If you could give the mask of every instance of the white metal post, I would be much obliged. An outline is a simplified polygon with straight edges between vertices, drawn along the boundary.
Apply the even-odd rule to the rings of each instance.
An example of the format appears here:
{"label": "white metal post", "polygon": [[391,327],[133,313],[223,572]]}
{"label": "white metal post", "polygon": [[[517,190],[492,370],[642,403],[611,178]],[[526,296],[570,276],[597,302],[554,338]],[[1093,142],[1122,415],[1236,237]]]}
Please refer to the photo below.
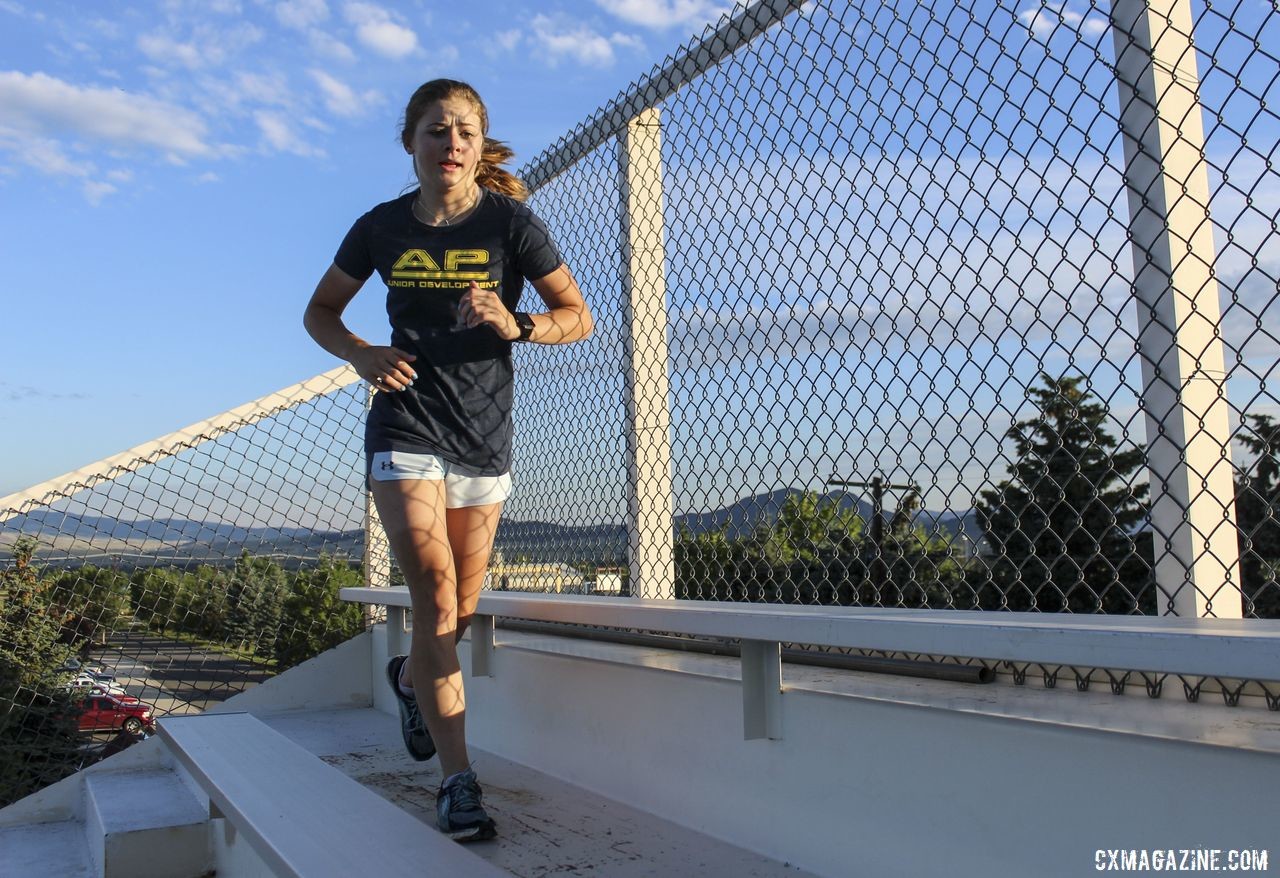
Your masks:
{"label": "white metal post", "polygon": [[1111,5],[1123,142],[1143,382],[1142,404],[1146,416],[1153,530],[1161,615],[1239,617],[1242,613],[1225,367],[1220,332],[1219,290],[1213,271],[1215,257],[1198,80],[1190,0],[1116,0]]}
{"label": "white metal post", "polygon": [[391,583],[391,556],[388,541],[371,495],[366,492],[364,524],[365,534],[364,559],[364,584],[368,587],[389,587]]}
{"label": "white metal post", "polygon": [[407,655],[409,651],[409,639],[406,624],[407,611],[405,607],[388,605],[385,609],[386,629],[386,656]]}
{"label": "white metal post", "polygon": [[494,616],[478,613],[473,615],[470,628],[471,654],[471,676],[476,677],[485,677],[492,676],[492,659],[495,646],[495,638],[494,633],[495,625]]}
{"label": "white metal post", "polygon": [[[391,587],[391,554],[388,540],[371,494],[366,488],[364,492],[364,539],[363,578],[365,587]],[[383,614],[382,608],[370,604],[365,606],[365,625],[375,624]],[[366,402],[366,413],[375,391],[370,387],[368,400]]]}
{"label": "white metal post", "polygon": [[626,333],[628,442],[628,519],[630,586],[632,595],[649,598],[674,598],[673,511],[669,395],[667,309],[660,112],[650,107],[631,120],[619,140],[620,184],[623,199],[624,301]]}
{"label": "white metal post", "polygon": [[743,639],[740,645],[740,658],[742,687],[744,734],[746,740],[770,739],[779,741],[782,736],[781,642]]}

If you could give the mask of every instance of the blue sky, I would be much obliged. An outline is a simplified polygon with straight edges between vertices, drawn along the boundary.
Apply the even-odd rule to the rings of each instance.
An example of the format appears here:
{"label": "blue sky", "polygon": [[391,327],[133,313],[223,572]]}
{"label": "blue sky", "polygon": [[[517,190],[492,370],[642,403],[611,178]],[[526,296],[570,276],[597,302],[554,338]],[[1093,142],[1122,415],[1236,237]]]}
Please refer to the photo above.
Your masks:
{"label": "blue sky", "polygon": [[[337,366],[300,328],[301,309],[349,224],[369,206],[398,194],[411,178],[395,127],[409,93],[424,80],[445,75],[474,83],[488,103],[494,135],[512,144],[522,165],[729,9],[717,0],[554,0],[533,4],[497,0],[350,2],[343,0],[169,0],[105,4],[51,0],[0,0],[0,255],[5,277],[0,297],[0,496],[20,490]],[[386,333],[380,296],[365,293],[350,312],[356,330],[380,338]]]}
{"label": "blue sky", "polygon": [[[1004,477],[1007,426],[1030,415],[1026,392],[1040,373],[1084,372],[1112,411],[1111,433],[1144,443],[1136,338],[1116,93],[1108,68],[1113,39],[1099,10],[1081,0],[987,0],[969,8],[901,3],[814,4],[663,104],[677,511],[711,509],[752,492],[881,474],[921,482],[929,509],[968,509],[974,493]],[[336,366],[300,329],[300,309],[353,218],[411,182],[395,129],[405,98],[422,80],[445,74],[471,80],[488,99],[494,130],[527,162],[715,19],[722,10],[703,0],[568,0],[532,6],[479,1],[455,14],[441,4],[240,0],[127,6],[107,20],[72,5],[0,0],[0,256],[6,269],[0,403],[0,495],[35,484]],[[516,442],[524,486],[512,515],[583,522],[614,521],[626,509],[615,168],[605,149],[534,196],[598,312],[596,339],[569,349],[522,351]],[[1224,335],[1232,412],[1280,414],[1273,377],[1280,368],[1280,238],[1274,230],[1280,67],[1263,49],[1280,37],[1280,18],[1267,3],[1248,0],[1226,18],[1194,5]],[[367,338],[386,338],[381,292],[370,288],[354,303],[349,322]]]}

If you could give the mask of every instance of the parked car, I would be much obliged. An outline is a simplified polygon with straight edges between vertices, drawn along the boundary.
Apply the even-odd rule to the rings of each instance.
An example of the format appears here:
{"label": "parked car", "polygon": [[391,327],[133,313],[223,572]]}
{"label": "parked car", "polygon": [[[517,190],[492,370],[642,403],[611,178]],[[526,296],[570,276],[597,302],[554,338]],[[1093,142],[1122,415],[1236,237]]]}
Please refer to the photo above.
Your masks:
{"label": "parked car", "polygon": [[126,694],[125,690],[112,682],[100,680],[92,675],[85,673],[79,673],[65,684],[69,689],[78,690],[83,689],[88,690],[101,689],[106,694],[117,696],[122,696]]}
{"label": "parked car", "polygon": [[141,701],[139,698],[128,694],[118,687],[105,687],[102,685],[97,685],[80,690],[88,694],[97,695],[107,695],[128,704],[135,704]]}
{"label": "parked car", "polygon": [[155,731],[154,709],[153,705],[138,701],[130,703],[110,695],[91,694],[82,701],[79,719],[79,729],[83,732],[122,730],[131,734],[137,734],[144,731],[150,733]]}
{"label": "parked car", "polygon": [[114,674],[106,669],[103,665],[93,662],[82,662],[73,656],[63,664],[59,670],[79,675],[86,674],[98,680],[106,682],[113,682],[117,679]]}

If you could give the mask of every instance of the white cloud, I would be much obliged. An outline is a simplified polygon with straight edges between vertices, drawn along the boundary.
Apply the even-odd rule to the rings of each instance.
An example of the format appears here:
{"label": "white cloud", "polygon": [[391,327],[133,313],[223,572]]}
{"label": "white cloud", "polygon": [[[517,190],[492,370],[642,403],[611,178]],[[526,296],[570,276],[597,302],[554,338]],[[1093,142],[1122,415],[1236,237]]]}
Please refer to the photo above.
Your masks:
{"label": "white cloud", "polygon": [[109,183],[98,181],[86,181],[83,186],[83,191],[86,198],[92,205],[96,206],[101,203],[102,199],[108,195],[118,191],[117,187]]}
{"label": "white cloud", "polygon": [[201,116],[174,104],[115,88],[111,89],[75,85],[42,73],[26,74],[14,70],[0,73],[0,124],[14,138],[25,141],[41,138],[75,138],[129,148],[143,147],[160,150],[173,159],[185,157],[215,157],[225,150],[207,141],[207,126]]}
{"label": "white cloud", "polygon": [[625,21],[654,29],[663,29],[677,26],[700,25],[715,21],[732,9],[732,4],[718,3],[711,0],[595,0],[597,6]]}
{"label": "white cloud", "polygon": [[326,20],[330,15],[326,0],[283,0],[274,6],[275,15],[282,25],[299,30],[305,30]]}
{"label": "white cloud", "polygon": [[217,27],[205,23],[197,24],[186,41],[178,39],[170,33],[161,31],[140,35],[137,40],[137,46],[142,53],[155,62],[172,66],[177,65],[192,69],[223,64],[232,56],[261,41],[265,36],[262,30],[249,23],[241,22],[228,27]]}
{"label": "white cloud", "polygon": [[1043,2],[1038,6],[1025,9],[1017,14],[1019,21],[1030,30],[1034,37],[1043,39],[1052,34],[1055,29],[1062,27],[1092,36],[1099,35],[1107,29],[1108,24],[1105,18],[1090,12],[1082,13],[1069,9],[1065,2]]}
{"label": "white cloud", "polygon": [[520,41],[522,36],[522,31],[518,29],[513,29],[500,32],[494,36],[494,40],[501,49],[509,52],[516,48]]}
{"label": "white cloud", "polygon": [[213,172],[205,172],[196,177],[196,182],[204,184],[219,182],[221,178],[219,175]]}
{"label": "white cloud", "polygon": [[279,115],[265,111],[255,112],[255,119],[267,143],[277,150],[284,151],[292,147],[295,137],[287,121]]}
{"label": "white cloud", "polygon": [[400,23],[392,13],[372,3],[355,2],[346,4],[344,11],[346,19],[355,27],[358,40],[369,49],[388,58],[399,59],[418,51],[418,38],[413,30]]}
{"label": "white cloud", "polygon": [[192,43],[182,43],[162,34],[145,34],[138,37],[137,44],[140,51],[149,58],[160,63],[181,65],[190,69],[198,68],[205,62],[198,48]]}
{"label": "white cloud", "polygon": [[120,23],[103,18],[96,18],[94,19],[84,20],[78,23],[81,28],[94,31],[101,36],[111,40],[119,39],[122,35],[122,28]]}
{"label": "white cloud", "polygon": [[356,56],[350,47],[330,34],[317,30],[311,30],[308,35],[312,49],[319,54],[337,61],[348,63],[353,62]]}
{"label": "white cloud", "polygon": [[616,46],[639,50],[643,50],[645,46],[644,41],[639,37],[634,35],[615,32],[609,38],[611,43]]}
{"label": "white cloud", "polygon": [[454,64],[460,59],[460,54],[458,50],[455,46],[445,45],[432,46],[431,57],[434,64],[441,67]]}
{"label": "white cloud", "polygon": [[317,69],[311,69],[310,74],[321,90],[327,108],[336,115],[346,117],[355,117],[363,114],[369,107],[381,102],[380,94],[372,90],[358,93],[345,83],[325,72]]}
{"label": "white cloud", "polygon": [[0,126],[0,149],[10,153],[17,161],[42,173],[54,176],[82,177],[90,173],[92,166],[88,163],[74,160],[65,154],[60,144],[51,139],[27,135]]}
{"label": "white cloud", "polygon": [[254,118],[260,129],[264,142],[273,150],[306,157],[323,156],[324,151],[311,145],[307,139],[295,132],[289,120],[281,114],[260,110],[254,114]]}
{"label": "white cloud", "polygon": [[235,77],[236,102],[247,100],[263,104],[276,105],[289,105],[294,96],[290,93],[286,77],[278,72],[263,74],[240,72]]}
{"label": "white cloud", "polygon": [[585,24],[570,25],[539,14],[531,21],[532,37],[548,55],[553,66],[568,58],[586,66],[599,67],[610,67],[615,61],[614,46],[640,47],[641,43],[636,37],[616,32],[607,37],[595,31]]}

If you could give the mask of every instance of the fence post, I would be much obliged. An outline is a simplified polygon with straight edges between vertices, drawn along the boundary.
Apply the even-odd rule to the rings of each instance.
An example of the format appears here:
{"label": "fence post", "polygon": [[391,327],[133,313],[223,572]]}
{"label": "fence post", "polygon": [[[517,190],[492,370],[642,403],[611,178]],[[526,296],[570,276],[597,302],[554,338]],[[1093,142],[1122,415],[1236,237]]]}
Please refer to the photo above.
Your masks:
{"label": "fence post", "polygon": [[[363,578],[365,587],[391,587],[391,554],[386,534],[381,522],[371,493],[363,485],[364,503],[364,535]],[[372,604],[365,604],[365,622],[366,626],[379,622],[384,614],[380,608]],[[375,391],[370,386],[366,406],[366,414]]]}
{"label": "fence post", "polygon": [[625,349],[627,358],[628,526],[630,592],[637,597],[674,598],[673,512],[669,396],[667,315],[660,112],[650,107],[629,121],[619,140],[619,172],[622,207]]}
{"label": "fence post", "polygon": [[1159,613],[1191,617],[1240,617],[1242,613],[1229,414],[1225,393],[1225,363],[1220,333],[1219,289],[1213,272],[1215,256],[1198,80],[1190,0],[1115,0],[1111,8],[1130,227],[1143,382],[1142,405],[1146,417]]}

